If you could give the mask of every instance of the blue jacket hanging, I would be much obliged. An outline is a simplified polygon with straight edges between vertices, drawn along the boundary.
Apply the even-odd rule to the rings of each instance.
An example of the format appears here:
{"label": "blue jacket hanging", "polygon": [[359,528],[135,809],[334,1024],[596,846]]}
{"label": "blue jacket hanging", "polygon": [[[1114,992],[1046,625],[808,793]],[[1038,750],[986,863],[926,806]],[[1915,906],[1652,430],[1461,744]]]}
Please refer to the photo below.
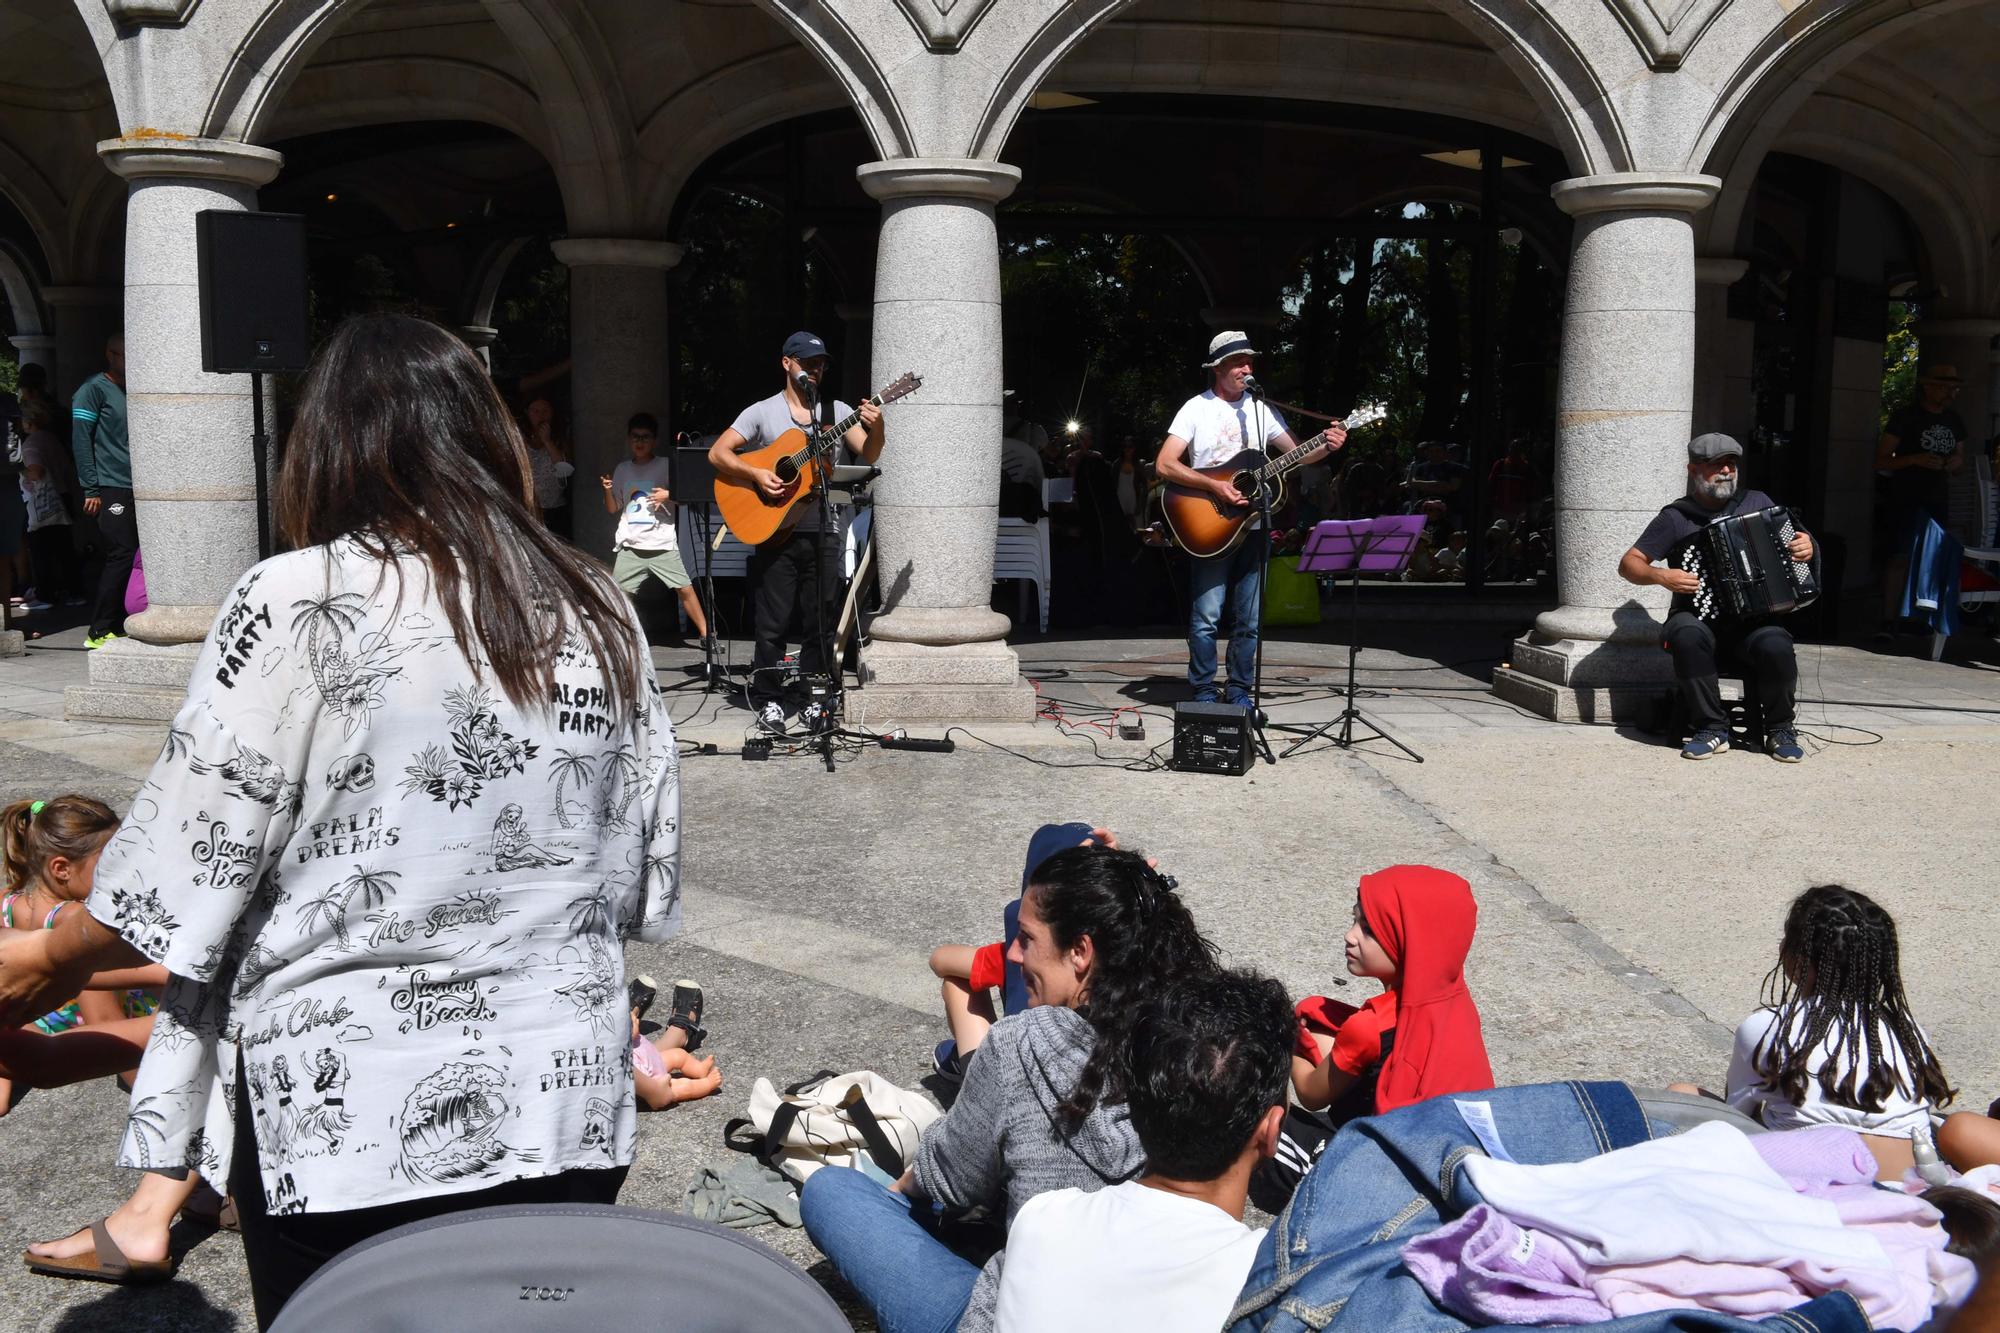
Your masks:
{"label": "blue jacket hanging", "polygon": [[1927,623],[1933,632],[1948,637],[1958,633],[1960,616],[1960,574],[1964,546],[1933,518],[1925,517],[1913,540],[1901,609],[1902,617]]}

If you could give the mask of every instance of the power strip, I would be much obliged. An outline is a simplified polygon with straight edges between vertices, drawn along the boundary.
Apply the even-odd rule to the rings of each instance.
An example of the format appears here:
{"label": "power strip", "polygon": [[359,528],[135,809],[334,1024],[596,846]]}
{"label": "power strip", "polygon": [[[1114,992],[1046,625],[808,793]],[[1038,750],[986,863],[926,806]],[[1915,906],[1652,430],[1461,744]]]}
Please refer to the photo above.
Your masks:
{"label": "power strip", "polygon": [[878,744],[883,750],[897,750],[936,753],[952,753],[955,749],[955,742],[949,738],[938,739],[918,738],[903,736],[886,736],[879,739]]}

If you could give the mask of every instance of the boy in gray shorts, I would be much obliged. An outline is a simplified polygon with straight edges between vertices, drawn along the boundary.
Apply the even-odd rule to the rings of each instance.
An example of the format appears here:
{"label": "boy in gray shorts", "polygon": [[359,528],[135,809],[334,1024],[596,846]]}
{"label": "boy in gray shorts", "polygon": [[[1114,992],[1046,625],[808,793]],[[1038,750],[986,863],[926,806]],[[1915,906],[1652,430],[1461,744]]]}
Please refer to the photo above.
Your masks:
{"label": "boy in gray shorts", "polygon": [[657,456],[658,425],[651,413],[635,413],[628,422],[628,443],[633,457],[617,465],[612,474],[600,477],[607,513],[619,516],[614,542],[613,578],[628,595],[636,594],[651,577],[676,593],[682,608],[705,646],[710,633],[706,618],[677,549],[675,510],[668,485],[671,476],[668,461]]}

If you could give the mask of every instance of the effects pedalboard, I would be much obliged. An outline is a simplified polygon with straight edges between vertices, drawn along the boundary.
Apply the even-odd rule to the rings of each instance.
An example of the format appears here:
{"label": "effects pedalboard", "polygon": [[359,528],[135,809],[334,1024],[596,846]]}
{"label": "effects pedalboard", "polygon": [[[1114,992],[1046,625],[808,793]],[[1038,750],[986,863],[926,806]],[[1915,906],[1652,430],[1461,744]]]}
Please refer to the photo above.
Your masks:
{"label": "effects pedalboard", "polygon": [[1171,767],[1177,770],[1241,776],[1248,772],[1253,762],[1253,736],[1248,710],[1242,706],[1223,703],[1184,702],[1175,706]]}

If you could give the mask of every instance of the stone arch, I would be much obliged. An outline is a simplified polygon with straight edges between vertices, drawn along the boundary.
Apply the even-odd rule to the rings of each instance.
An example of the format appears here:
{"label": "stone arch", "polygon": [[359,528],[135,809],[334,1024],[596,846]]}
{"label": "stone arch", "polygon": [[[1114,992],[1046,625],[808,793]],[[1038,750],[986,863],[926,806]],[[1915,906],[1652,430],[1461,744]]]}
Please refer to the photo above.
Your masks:
{"label": "stone arch", "polygon": [[300,72],[286,96],[269,114],[262,129],[265,140],[274,141],[315,133],[410,121],[466,121],[502,128],[536,148],[546,160],[553,156],[540,106],[531,89],[499,71],[473,62],[426,56],[374,58],[311,66]]}
{"label": "stone arch", "polygon": [[68,244],[66,278],[98,280],[108,283],[122,283],[122,247],[128,191],[124,181],[106,170],[89,174],[70,201],[66,223]]}
{"label": "stone arch", "polygon": [[1720,94],[1688,161],[1725,180],[1725,187],[1700,225],[1709,251],[1733,254],[1757,174],[1767,153],[1777,148],[1829,163],[1893,193],[1930,202],[1933,208],[1911,217],[1924,240],[1937,279],[1957,298],[1978,301],[1987,294],[1986,259],[1977,186],[1948,145],[1926,133],[1921,157],[1887,146],[1895,137],[1908,138],[1912,123],[1851,99],[1821,96],[1813,108],[1814,125],[1794,126],[1800,112],[1831,76],[1870,50],[1920,24],[1978,4],[1979,0],[1942,0],[1915,10],[1894,0],[1817,0],[1791,25],[1770,35],[1746,58]]}
{"label": "stone arch", "polygon": [[[671,221],[684,190],[710,160],[737,141],[783,121],[829,111],[854,109],[838,87],[817,77],[822,72],[810,53],[795,45],[763,53],[718,69],[677,91],[644,119],[636,131],[637,152],[651,169],[638,213],[643,228],[663,231]],[[776,90],[753,101],[721,96],[727,83],[754,80],[758,86]]]}
{"label": "stone arch", "polygon": [[0,288],[13,315],[16,335],[40,335],[46,331],[39,296],[40,286],[30,266],[8,245],[0,242]]}
{"label": "stone arch", "polygon": [[67,209],[56,190],[39,168],[10,144],[0,140],[0,192],[18,211],[33,234],[45,272],[60,272],[65,268],[69,250],[67,232],[63,224]]}
{"label": "stone arch", "polygon": [[488,247],[476,265],[462,305],[463,324],[473,326],[490,326],[497,297],[514,261],[533,238],[525,235],[494,242]]}

